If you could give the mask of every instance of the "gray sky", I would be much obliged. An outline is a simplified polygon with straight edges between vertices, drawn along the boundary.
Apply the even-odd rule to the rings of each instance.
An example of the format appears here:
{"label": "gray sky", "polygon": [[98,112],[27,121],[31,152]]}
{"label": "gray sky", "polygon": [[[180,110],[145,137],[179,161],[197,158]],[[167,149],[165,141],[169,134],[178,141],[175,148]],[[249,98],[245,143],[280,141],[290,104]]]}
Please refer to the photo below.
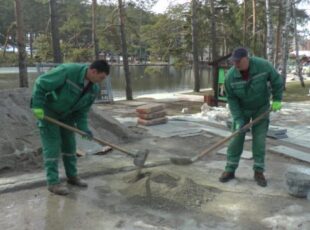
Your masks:
{"label": "gray sky", "polygon": [[154,6],[152,9],[153,12],[158,13],[163,13],[171,3],[173,5],[176,4],[180,4],[188,2],[190,2],[190,0],[159,0]]}

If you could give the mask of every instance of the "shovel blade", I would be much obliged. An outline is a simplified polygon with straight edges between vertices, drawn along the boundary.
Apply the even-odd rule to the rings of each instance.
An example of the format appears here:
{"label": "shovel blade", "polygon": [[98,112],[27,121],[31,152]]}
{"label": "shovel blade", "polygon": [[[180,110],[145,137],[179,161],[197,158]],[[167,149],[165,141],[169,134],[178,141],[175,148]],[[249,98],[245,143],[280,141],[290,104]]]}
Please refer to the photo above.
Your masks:
{"label": "shovel blade", "polygon": [[134,160],[133,162],[135,163],[133,164],[139,167],[143,167],[147,158],[148,154],[149,154],[149,150],[138,150],[135,155]]}

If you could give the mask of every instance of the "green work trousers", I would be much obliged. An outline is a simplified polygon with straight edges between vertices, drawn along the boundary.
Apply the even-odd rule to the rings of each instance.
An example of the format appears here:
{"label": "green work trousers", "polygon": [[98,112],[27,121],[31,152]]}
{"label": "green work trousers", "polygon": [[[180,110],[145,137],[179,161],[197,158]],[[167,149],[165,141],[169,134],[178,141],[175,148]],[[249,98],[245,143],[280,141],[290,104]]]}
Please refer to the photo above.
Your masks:
{"label": "green work trousers", "polygon": [[[43,147],[43,154],[45,170],[46,170],[47,184],[50,185],[56,184],[60,182],[59,178],[58,167],[58,163],[62,152],[62,158],[67,178],[68,177],[73,177],[77,175],[77,171],[76,164],[77,161],[76,156],[76,144],[75,137],[74,133],[68,130],[61,128],[58,126],[45,121],[40,120],[38,126],[39,126],[42,145]],[[75,124],[71,121],[61,121],[68,125],[72,126]]]}
{"label": "green work trousers", "polygon": [[[266,117],[256,124],[251,127],[253,141],[252,142],[252,149],[253,157],[254,161],[253,170],[259,172],[264,172],[265,166],[265,147],[266,137],[268,129],[269,123],[269,117]],[[227,163],[225,169],[225,171],[229,172],[233,172],[237,169],[243,149],[245,137],[245,133],[240,133],[231,140],[227,150]],[[267,106],[256,111],[250,110],[244,110],[243,113],[246,125],[252,118],[253,120],[264,112],[268,110]],[[234,124],[232,127],[234,132],[235,129]]]}

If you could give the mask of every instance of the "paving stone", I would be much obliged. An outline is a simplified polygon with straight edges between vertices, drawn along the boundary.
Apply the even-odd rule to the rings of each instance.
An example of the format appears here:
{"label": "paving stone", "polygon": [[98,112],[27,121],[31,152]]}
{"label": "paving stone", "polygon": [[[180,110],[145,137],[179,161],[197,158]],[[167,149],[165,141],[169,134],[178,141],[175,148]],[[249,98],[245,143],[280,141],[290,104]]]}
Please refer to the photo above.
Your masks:
{"label": "paving stone", "polygon": [[[242,152],[241,158],[250,160],[253,159],[253,155],[252,152],[245,150]],[[221,149],[216,153],[219,154],[226,155],[227,153],[227,147]]]}
{"label": "paving stone", "polygon": [[150,113],[160,111],[165,109],[165,105],[164,104],[150,103],[152,104],[148,104],[137,107],[136,110],[137,113]]}
{"label": "paving stone", "polygon": [[163,124],[167,123],[168,119],[165,117],[159,117],[161,118],[150,119],[152,120],[147,120],[139,118],[138,119],[138,123],[139,125],[148,126]]}
{"label": "paving stone", "polygon": [[288,169],[285,175],[287,188],[290,195],[302,198],[306,198],[310,191],[310,168],[302,166],[295,166]]}
{"label": "paving stone", "polygon": [[305,161],[310,163],[310,154],[305,152],[301,151],[291,148],[285,146],[279,145],[280,146],[275,146],[268,149],[277,153],[282,154],[286,156],[287,156],[300,160]]}
{"label": "paving stone", "polygon": [[267,131],[267,136],[275,139],[281,139],[288,138],[287,133],[287,129],[282,129],[284,128],[270,126],[268,132]]}
{"label": "paving stone", "polygon": [[308,148],[310,148],[310,141],[309,143],[310,137],[310,130],[308,126],[299,126],[293,128],[287,127],[287,132],[288,138],[283,139],[282,141],[283,141],[297,145]]}

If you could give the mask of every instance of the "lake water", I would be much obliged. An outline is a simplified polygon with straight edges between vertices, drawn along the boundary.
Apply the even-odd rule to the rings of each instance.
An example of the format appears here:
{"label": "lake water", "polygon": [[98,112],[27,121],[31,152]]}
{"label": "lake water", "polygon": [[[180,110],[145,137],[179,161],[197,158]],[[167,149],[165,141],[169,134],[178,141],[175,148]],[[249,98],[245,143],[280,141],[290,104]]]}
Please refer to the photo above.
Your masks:
{"label": "lake water", "polygon": [[[192,90],[194,87],[194,77],[192,68],[177,69],[171,66],[152,66],[153,71],[150,75],[145,72],[146,66],[130,66],[131,81],[133,92],[133,97],[145,94],[171,92],[175,92],[187,90]],[[116,98],[121,97],[125,97],[125,80],[123,68],[119,66],[112,66],[110,74],[112,81],[113,96]],[[0,89],[17,88],[19,85],[18,68],[13,67],[2,67],[0,70]],[[201,70],[201,88],[205,88],[212,87],[212,84],[210,76],[210,69],[205,68]],[[30,89],[38,74],[35,67],[28,67],[28,78]]]}

